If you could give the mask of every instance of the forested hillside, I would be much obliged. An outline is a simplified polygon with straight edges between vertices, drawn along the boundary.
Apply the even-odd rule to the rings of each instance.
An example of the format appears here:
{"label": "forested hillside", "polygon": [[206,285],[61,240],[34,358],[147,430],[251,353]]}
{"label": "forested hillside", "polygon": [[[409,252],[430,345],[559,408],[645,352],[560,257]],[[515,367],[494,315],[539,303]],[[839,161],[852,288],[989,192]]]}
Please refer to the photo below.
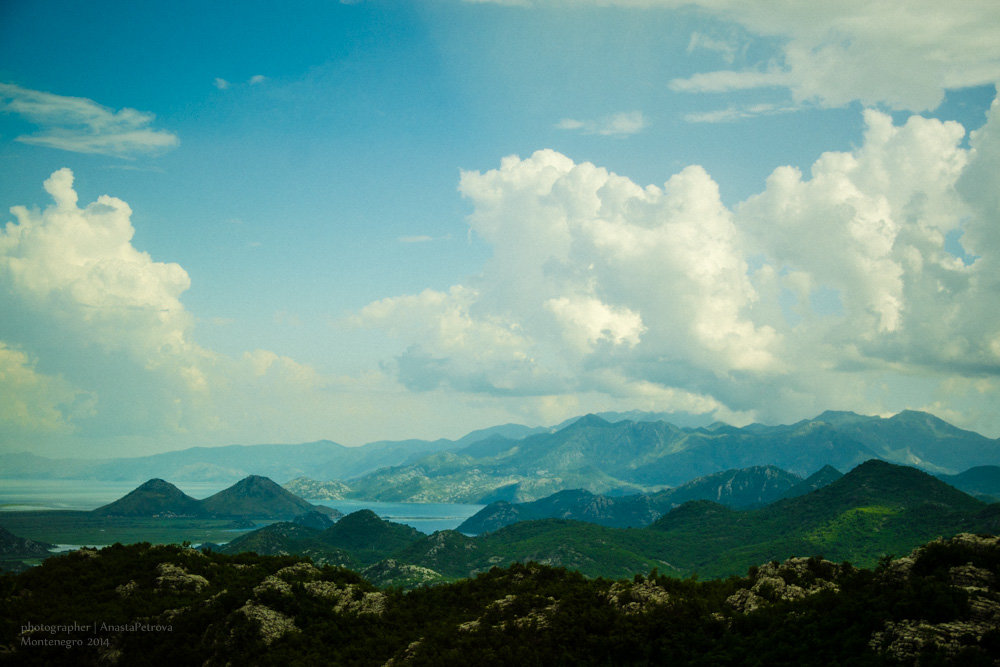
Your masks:
{"label": "forested hillside", "polygon": [[1000,539],[963,534],[951,540],[933,542],[900,559],[884,559],[872,570],[810,557],[762,564],[742,576],[706,582],[665,577],[654,571],[625,580],[589,579],[572,571],[529,563],[494,569],[470,579],[415,590],[378,589],[348,569],[315,565],[297,557],[229,556],[170,546],[131,545],[79,551],[51,559],[24,574],[0,576],[0,647],[7,659],[23,665],[233,665],[335,664],[340,665],[637,665],[641,664],[760,665],[991,665],[1000,659]]}

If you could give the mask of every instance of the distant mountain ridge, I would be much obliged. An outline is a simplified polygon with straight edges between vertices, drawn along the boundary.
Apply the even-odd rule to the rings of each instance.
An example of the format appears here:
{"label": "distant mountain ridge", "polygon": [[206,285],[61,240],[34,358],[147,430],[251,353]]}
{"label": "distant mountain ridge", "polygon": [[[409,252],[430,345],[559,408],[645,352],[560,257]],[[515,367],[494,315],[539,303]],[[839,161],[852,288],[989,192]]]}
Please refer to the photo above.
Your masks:
{"label": "distant mountain ridge", "polygon": [[489,503],[502,500],[512,503],[532,502],[561,490],[582,489],[598,495],[615,496],[652,492],[722,471],[771,465],[802,477],[828,466],[832,472],[851,469],[869,459],[880,459],[906,465],[917,465],[931,472],[954,472],[1000,460],[1000,441],[954,427],[930,415],[909,411],[889,418],[869,417],[843,412],[828,412],[815,419],[779,426],[756,424],[741,428],[716,423],[709,427],[683,428],[665,422],[607,421],[596,415],[587,415],[554,432],[537,433],[516,441],[494,436],[462,448],[428,454],[403,465],[388,467],[351,479],[338,479],[338,497],[387,501]]}
{"label": "distant mountain ridge", "polygon": [[138,480],[156,477],[181,481],[235,481],[253,473],[284,481],[304,477],[343,485],[332,497],[388,501],[489,503],[500,499],[515,503],[536,500],[562,490],[577,488],[608,496],[649,493],[721,471],[771,465],[803,477],[827,465],[845,471],[871,458],[920,467],[936,474],[956,474],[975,466],[996,465],[1000,458],[1000,441],[957,428],[927,413],[905,411],[886,419],[830,410],[813,419],[777,426],[754,424],[740,428],[718,423],[702,425],[689,416],[675,415],[685,426],[655,420],[666,415],[655,413],[607,413],[583,416],[552,429],[508,424],[475,431],[457,440],[376,442],[360,447],[346,447],[330,441],[291,445],[200,447],[150,456],[99,461],[53,460],[31,455],[0,455],[0,469],[8,477]]}
{"label": "distant mountain ridge", "polygon": [[92,514],[103,516],[141,517],[254,518],[265,519],[290,518],[309,513],[317,513],[338,518],[342,515],[336,510],[323,506],[313,504],[291,493],[266,477],[251,475],[230,487],[202,500],[192,498],[170,483],[158,478],[149,480],[118,500],[93,510]]}

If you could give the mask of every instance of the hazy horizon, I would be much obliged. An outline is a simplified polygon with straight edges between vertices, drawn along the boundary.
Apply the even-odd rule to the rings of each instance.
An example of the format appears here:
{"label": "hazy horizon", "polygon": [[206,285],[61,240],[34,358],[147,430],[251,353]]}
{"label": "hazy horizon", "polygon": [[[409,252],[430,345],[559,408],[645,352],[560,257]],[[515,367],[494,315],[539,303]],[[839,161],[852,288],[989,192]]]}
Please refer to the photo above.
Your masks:
{"label": "hazy horizon", "polygon": [[185,1],[165,7],[13,1],[0,8],[0,208],[11,211],[0,223],[0,452],[95,458],[143,455],[195,446],[332,441],[349,446],[384,440],[458,438],[471,431],[507,423],[552,426],[574,416],[609,411],[677,412],[734,424],[787,424],[834,409],[881,415],[919,409],[989,437],[1000,437],[1000,67],[1000,6],[993,3],[849,2],[826,6],[667,0],[473,0],[304,2],[291,8],[205,6]]}

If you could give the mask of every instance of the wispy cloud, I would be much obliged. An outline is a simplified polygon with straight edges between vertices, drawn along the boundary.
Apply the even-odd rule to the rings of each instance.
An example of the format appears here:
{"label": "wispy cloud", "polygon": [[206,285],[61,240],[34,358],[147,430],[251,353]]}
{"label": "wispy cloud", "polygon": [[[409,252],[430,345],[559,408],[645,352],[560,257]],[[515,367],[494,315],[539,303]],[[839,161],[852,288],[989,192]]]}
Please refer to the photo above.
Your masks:
{"label": "wispy cloud", "polygon": [[700,50],[711,51],[720,54],[727,63],[733,63],[739,48],[736,44],[730,41],[716,38],[706,34],[697,31],[692,33],[686,52],[690,53]]}
{"label": "wispy cloud", "polygon": [[801,110],[802,106],[783,106],[768,104],[760,104],[743,107],[729,107],[724,109],[702,112],[689,113],[684,116],[685,121],[692,123],[720,123],[733,122],[743,119],[789,113]]}
{"label": "wispy cloud", "polygon": [[[227,90],[231,88],[235,85],[241,85],[220,77],[215,77],[213,84],[218,90]],[[256,74],[246,81],[246,85],[255,86],[266,82],[270,79],[266,76],[261,74]]]}
{"label": "wispy cloud", "polygon": [[622,137],[634,135],[649,126],[642,111],[631,111],[629,112],[619,112],[594,120],[581,120],[570,118],[563,118],[554,126],[558,129],[608,136],[617,136]]}
{"label": "wispy cloud", "polygon": [[16,137],[19,142],[81,153],[111,155],[121,157],[160,152],[176,147],[179,143],[178,137],[169,131],[153,129],[154,114],[125,107],[116,111],[87,98],[62,96],[51,93],[27,89],[13,84],[0,83],[0,110],[19,115],[40,128],[38,133]]}
{"label": "wispy cloud", "polygon": [[443,240],[450,240],[452,235],[448,234],[443,236],[437,237],[426,235],[419,235],[401,236],[397,238],[397,241],[401,243],[411,244],[424,243]]}

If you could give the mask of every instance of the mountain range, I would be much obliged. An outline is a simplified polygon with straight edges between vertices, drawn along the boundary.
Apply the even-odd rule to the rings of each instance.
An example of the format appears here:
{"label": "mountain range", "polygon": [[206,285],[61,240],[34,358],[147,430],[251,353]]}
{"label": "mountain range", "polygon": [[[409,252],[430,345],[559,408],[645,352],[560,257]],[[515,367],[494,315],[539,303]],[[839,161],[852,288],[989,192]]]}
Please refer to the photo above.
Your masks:
{"label": "mountain range", "polygon": [[939,474],[954,474],[975,466],[985,466],[1000,461],[1000,441],[957,428],[926,413],[906,411],[889,418],[867,417],[845,412],[826,412],[816,418],[782,426],[754,424],[741,428],[720,424],[695,428],[682,428],[665,422],[621,421],[612,423],[596,415],[587,415],[558,430],[530,435],[517,440],[495,435],[462,447],[426,454],[406,464],[386,467],[352,479],[341,478],[327,486],[317,485],[315,480],[295,479],[285,487],[305,495],[307,487],[328,497],[388,501],[489,503],[502,500],[513,503],[537,500],[560,490],[581,489],[608,497],[654,492],[722,471],[771,465],[803,478],[825,467],[846,471],[871,458],[914,466]]}
{"label": "mountain range", "polygon": [[[368,511],[350,514],[327,530],[313,530],[280,522],[243,535],[222,548],[227,554],[250,550],[263,554],[303,554],[318,562],[383,571],[392,560],[390,571],[412,578],[419,571],[424,582],[466,577],[513,561],[532,561],[579,570],[589,576],[624,577],[654,569],[678,575],[729,576],[757,563],[810,553],[869,567],[885,554],[900,554],[932,538],[964,532],[996,532],[1000,527],[1000,504],[989,505],[915,468],[871,460],[815,491],[779,500],[758,509],[736,510],[708,500],[686,501],[643,528],[613,528],[579,521],[553,518],[519,521],[473,538],[456,531],[440,531],[428,536],[383,520]],[[581,494],[561,493],[550,501],[560,503],[560,496],[571,503]]]}
{"label": "mountain range", "polygon": [[[939,475],[955,475],[974,467],[995,467],[1000,460],[1000,440],[957,428],[927,413],[908,411],[886,418],[828,411],[813,419],[777,426],[754,424],[739,428],[723,424],[677,426],[654,413],[609,413],[585,416],[549,429],[509,424],[473,432],[458,440],[376,442],[360,447],[347,447],[328,441],[291,445],[200,447],[150,456],[92,461],[73,459],[52,460],[30,454],[0,455],[0,466],[5,477],[137,480],[156,477],[190,481],[234,481],[253,474],[286,481],[286,489],[304,497],[416,502],[517,503],[538,500],[561,490],[580,489],[609,497],[661,491],[722,471],[771,465],[803,478],[827,466],[844,471],[872,458],[913,466]],[[1000,490],[988,480],[981,493],[986,497]],[[984,470],[984,481],[994,472]]]}
{"label": "mountain range", "polygon": [[814,418],[787,425],[753,424],[739,428],[680,415],[635,412],[589,415],[546,428],[507,424],[471,432],[460,439],[383,441],[351,448],[326,440],[302,444],[236,445],[191,448],[147,456],[106,459],[52,459],[29,453],[0,454],[0,469],[4,478],[137,481],[157,477],[173,480],[232,483],[252,474],[286,482],[298,477],[346,483],[350,488],[339,497],[391,500],[429,500],[479,502],[536,500],[562,489],[584,488],[594,493],[624,494],[675,486],[695,478],[728,469],[773,465],[803,477],[828,464],[843,471],[871,458],[916,466],[933,473],[956,474],[973,467],[997,465],[1000,460],[1000,441],[957,428],[927,413],[907,411],[885,418],[829,411]]}
{"label": "mountain range", "polygon": [[111,517],[156,517],[243,518],[266,519],[291,518],[310,513],[339,518],[342,514],[328,507],[313,504],[291,493],[266,477],[251,475],[241,480],[232,486],[202,500],[192,498],[172,484],[159,478],[151,479],[116,501],[93,510],[92,515]]}

